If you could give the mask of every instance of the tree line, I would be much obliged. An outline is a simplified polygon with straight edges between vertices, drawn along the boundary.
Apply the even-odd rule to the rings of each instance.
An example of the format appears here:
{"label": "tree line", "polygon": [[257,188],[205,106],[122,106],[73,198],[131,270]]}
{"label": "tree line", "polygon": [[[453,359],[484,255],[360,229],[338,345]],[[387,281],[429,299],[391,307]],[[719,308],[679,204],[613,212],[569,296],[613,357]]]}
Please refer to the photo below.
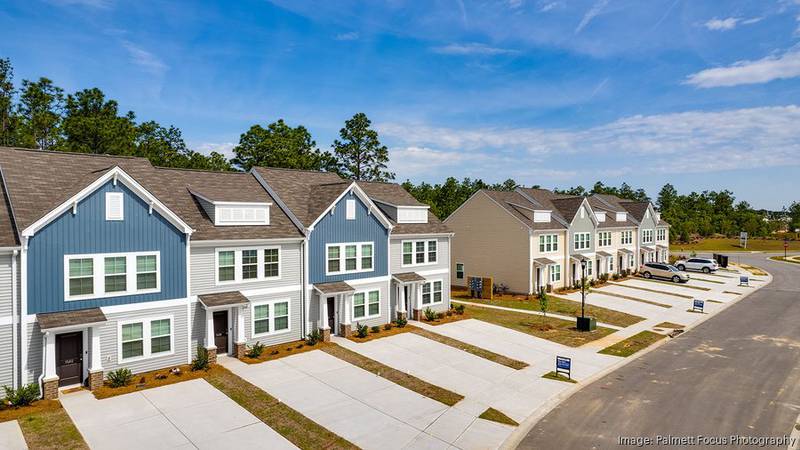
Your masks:
{"label": "tree line", "polygon": [[[188,148],[179,129],[174,126],[164,126],[152,120],[139,122],[132,111],[122,113],[117,102],[109,98],[98,88],[90,88],[67,94],[50,79],[42,77],[34,81],[24,79],[18,87],[13,82],[13,68],[9,59],[0,59],[0,146],[35,148],[45,150],[137,156],[146,157],[156,166],[224,171],[249,169],[255,166],[265,166],[335,172],[348,179],[372,181],[392,181],[396,175],[388,170],[389,154],[364,112],[346,120],[330,150],[319,149],[309,130],[302,125],[292,126],[280,119],[265,126],[256,123],[242,134],[230,160],[217,151],[207,155]],[[735,236],[742,230],[753,236],[768,236],[780,229],[800,229],[800,201],[778,212],[755,210],[745,201],[737,201],[731,191],[706,191],[680,195],[672,184],[666,184],[659,193],[656,202],[663,218],[671,224],[671,239],[683,241],[716,235]],[[479,189],[511,191],[519,186],[514,179],[492,184],[479,179],[449,177],[440,184],[403,182],[402,186],[419,201],[430,205],[432,213],[444,220]],[[617,188],[598,181],[589,188],[578,186],[563,189],[555,188],[553,192],[570,195],[611,194],[634,201],[651,201],[645,191],[623,183]]]}
{"label": "tree line", "polygon": [[254,125],[240,136],[239,144],[233,150],[234,156],[230,161],[221,153],[213,151],[207,155],[188,148],[179,128],[173,126],[165,127],[155,121],[138,121],[133,111],[121,112],[117,101],[109,98],[98,88],[90,88],[67,94],[49,78],[42,77],[37,80],[22,80],[20,86],[15,86],[11,60],[0,58],[0,146],[31,148],[45,150],[147,157],[155,166],[212,170],[247,170],[257,165],[301,169],[334,171],[347,178],[358,180],[383,181],[393,180],[395,175],[388,170],[388,148],[380,143],[377,132],[371,128],[371,122],[364,113],[358,113],[346,121],[330,151],[320,151],[307,129],[301,125],[292,127],[280,119],[266,126]]}

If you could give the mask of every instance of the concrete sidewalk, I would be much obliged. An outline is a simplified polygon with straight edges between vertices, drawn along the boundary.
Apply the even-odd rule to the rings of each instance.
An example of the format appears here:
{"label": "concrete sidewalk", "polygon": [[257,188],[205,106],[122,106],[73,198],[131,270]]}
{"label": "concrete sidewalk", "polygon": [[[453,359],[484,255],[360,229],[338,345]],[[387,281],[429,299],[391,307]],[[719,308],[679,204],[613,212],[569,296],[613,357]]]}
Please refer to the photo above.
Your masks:
{"label": "concrete sidewalk", "polygon": [[4,422],[0,422],[0,449],[7,450],[27,450],[28,448],[17,419]]}

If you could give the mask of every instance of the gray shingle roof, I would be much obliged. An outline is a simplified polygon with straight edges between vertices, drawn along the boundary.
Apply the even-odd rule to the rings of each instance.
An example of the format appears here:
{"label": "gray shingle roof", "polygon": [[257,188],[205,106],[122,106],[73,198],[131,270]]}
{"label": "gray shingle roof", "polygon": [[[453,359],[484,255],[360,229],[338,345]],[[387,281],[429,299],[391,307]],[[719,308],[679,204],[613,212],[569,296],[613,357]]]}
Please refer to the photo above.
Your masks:
{"label": "gray shingle roof", "polygon": [[198,298],[203,305],[207,308],[212,308],[222,306],[237,305],[250,303],[249,302],[248,298],[239,291],[231,291],[219,293],[198,295]]}
{"label": "gray shingle roof", "polygon": [[[482,190],[482,192],[491,198],[512,215],[534,230],[543,230],[564,229],[567,227],[556,218],[562,219],[558,210],[551,204],[549,199],[544,199],[534,198],[536,203],[531,202],[527,197],[516,191],[504,191]],[[533,222],[533,210],[551,210],[551,222]],[[531,192],[535,195],[540,196],[539,192]],[[528,193],[527,188],[524,192]]]}
{"label": "gray shingle roof", "polygon": [[39,313],[36,315],[40,328],[43,330],[72,326],[97,323],[106,322],[107,318],[99,307],[69,311],[46,313]]}
{"label": "gray shingle roof", "polygon": [[313,215],[319,207],[310,207],[312,196],[312,191],[315,186],[328,184],[337,185],[345,181],[335,173],[314,171],[261,167],[253,168],[274,190],[280,198],[304,226],[309,226],[320,214]]}
{"label": "gray shingle roof", "polygon": [[[403,206],[428,206],[417,200],[399,184],[393,183],[368,182],[358,181],[357,184],[372,200],[377,202],[378,207],[385,211],[386,205]],[[428,211],[428,223],[397,223],[387,214],[394,227],[392,233],[393,235],[416,234],[436,234],[451,233],[451,230],[444,224],[432,212]]]}

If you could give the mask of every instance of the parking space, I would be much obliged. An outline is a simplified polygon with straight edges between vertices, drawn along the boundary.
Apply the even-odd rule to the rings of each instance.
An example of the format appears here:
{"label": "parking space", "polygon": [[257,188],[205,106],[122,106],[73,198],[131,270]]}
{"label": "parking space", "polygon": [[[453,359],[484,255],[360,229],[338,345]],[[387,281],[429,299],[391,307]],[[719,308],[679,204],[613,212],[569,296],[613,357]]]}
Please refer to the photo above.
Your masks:
{"label": "parking space", "polygon": [[321,351],[314,351],[254,365],[248,365],[236,360],[224,359],[223,364],[242,378],[266,391],[314,421],[362,448],[447,448],[454,445],[463,449],[497,447],[510,433],[513,428],[476,418],[482,411],[471,413],[455,409],[409,390]]}
{"label": "parking space", "polygon": [[199,379],[99,400],[86,390],[61,396],[61,402],[91,449],[178,449],[254,448],[263,447],[283,449],[295,448],[291,443],[204,380]]}

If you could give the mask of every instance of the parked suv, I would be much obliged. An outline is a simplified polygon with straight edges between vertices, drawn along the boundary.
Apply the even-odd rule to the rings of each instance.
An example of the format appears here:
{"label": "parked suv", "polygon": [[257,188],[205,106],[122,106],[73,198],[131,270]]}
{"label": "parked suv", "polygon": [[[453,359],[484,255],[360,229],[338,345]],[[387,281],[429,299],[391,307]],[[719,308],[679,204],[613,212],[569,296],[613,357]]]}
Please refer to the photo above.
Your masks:
{"label": "parked suv", "polygon": [[643,277],[649,279],[655,277],[669,279],[676,283],[685,282],[689,282],[689,275],[685,272],[681,271],[674,266],[662,263],[649,262],[642,265],[639,270]]}
{"label": "parked suv", "polygon": [[705,273],[710,273],[718,270],[719,268],[717,261],[707,258],[701,258],[693,257],[683,260],[679,260],[674,264],[680,271],[691,270],[701,271]]}

